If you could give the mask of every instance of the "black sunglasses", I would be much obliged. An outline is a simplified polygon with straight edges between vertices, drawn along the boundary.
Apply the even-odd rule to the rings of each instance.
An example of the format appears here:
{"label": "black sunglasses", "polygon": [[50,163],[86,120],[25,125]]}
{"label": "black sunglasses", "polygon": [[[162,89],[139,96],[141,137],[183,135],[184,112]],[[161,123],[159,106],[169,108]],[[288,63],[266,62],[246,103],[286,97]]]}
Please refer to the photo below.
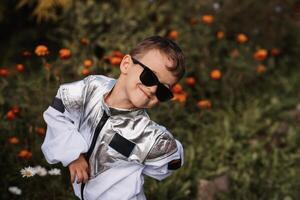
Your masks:
{"label": "black sunglasses", "polygon": [[148,67],[137,60],[133,58],[132,59],[134,64],[137,64],[144,68],[144,69],[140,76],[140,81],[146,86],[152,86],[157,85],[156,96],[160,102],[165,101],[172,99],[174,97],[172,91],[167,87],[164,84],[160,83],[157,77],[153,71]]}

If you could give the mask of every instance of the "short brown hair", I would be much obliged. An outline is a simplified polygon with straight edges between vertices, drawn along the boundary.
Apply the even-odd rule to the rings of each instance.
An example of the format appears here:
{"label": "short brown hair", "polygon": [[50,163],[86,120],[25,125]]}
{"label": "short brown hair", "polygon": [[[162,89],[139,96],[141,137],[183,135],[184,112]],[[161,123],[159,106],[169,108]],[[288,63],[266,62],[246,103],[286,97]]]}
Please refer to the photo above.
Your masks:
{"label": "short brown hair", "polygon": [[178,81],[184,76],[185,72],[185,66],[184,55],[182,51],[176,43],[169,39],[164,37],[158,36],[152,36],[145,39],[139,43],[137,45],[130,53],[131,57],[137,58],[143,55],[149,51],[150,50],[156,49],[158,50],[165,55],[170,59],[171,59],[173,64],[171,68],[170,66],[168,69],[170,71],[177,77]]}

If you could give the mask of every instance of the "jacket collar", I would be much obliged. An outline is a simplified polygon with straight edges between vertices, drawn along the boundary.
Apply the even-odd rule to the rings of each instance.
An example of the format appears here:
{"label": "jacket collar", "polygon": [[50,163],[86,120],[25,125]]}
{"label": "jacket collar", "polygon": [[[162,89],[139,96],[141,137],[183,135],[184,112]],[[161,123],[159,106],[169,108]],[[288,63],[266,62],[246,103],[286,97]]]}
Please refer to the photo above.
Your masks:
{"label": "jacket collar", "polygon": [[109,80],[105,88],[105,92],[104,92],[102,97],[101,100],[103,108],[105,111],[109,116],[120,115],[126,115],[131,116],[133,117],[138,115],[143,114],[147,111],[146,110],[145,108],[137,108],[131,109],[117,108],[109,106],[107,104],[104,99],[105,99],[105,96],[110,92],[111,92],[114,87],[116,83],[116,80],[114,79],[110,80]]}

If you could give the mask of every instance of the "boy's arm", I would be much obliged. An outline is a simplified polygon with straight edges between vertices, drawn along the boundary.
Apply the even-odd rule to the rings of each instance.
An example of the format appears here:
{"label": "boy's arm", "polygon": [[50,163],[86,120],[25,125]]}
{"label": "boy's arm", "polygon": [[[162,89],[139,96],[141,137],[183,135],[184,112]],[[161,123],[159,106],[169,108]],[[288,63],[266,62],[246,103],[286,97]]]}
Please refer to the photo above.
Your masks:
{"label": "boy's arm", "polygon": [[[183,150],[181,143],[173,138],[161,138],[156,142],[155,146],[150,152],[145,162],[145,167],[142,173],[158,180],[161,180],[167,177],[172,174],[173,171],[180,168],[183,164],[184,163]],[[160,150],[160,153],[157,152],[157,150]],[[154,157],[150,155],[153,153]],[[149,156],[151,156],[151,159],[149,159]]]}
{"label": "boy's arm", "polygon": [[43,143],[41,147],[47,161],[51,164],[60,162],[66,167],[73,161],[79,158],[80,154],[84,153],[88,151],[88,145],[84,138],[78,131],[75,124],[78,124],[82,105],[82,97],[84,86],[84,80],[79,81],[61,86],[58,91],[52,103],[43,114],[44,119],[47,124],[47,129],[46,136]]}

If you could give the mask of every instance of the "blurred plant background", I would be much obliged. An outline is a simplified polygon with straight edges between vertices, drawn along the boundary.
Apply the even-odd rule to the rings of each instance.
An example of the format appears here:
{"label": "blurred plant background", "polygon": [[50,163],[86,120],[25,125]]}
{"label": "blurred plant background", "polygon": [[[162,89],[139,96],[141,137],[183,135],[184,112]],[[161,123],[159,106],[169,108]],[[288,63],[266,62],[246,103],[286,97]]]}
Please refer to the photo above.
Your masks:
{"label": "blurred plant background", "polygon": [[[144,38],[153,35],[159,35],[170,38],[180,45],[186,55],[187,75],[172,89],[176,96],[172,101],[161,104],[148,111],[153,120],[164,125],[182,142],[185,149],[185,165],[170,177],[161,182],[146,178],[145,191],[148,199],[170,199],[175,200],[188,199],[209,200],[213,199],[228,200],[236,199],[263,200],[300,200],[300,138],[299,134],[300,110],[300,66],[299,62],[300,50],[300,2],[295,0],[242,1],[234,0],[190,0],[182,1],[148,0],[141,1],[127,0],[1,0],[0,5],[1,44],[0,49],[0,104],[1,180],[0,199],[74,199],[67,168],[63,168],[61,164],[49,165],[45,160],[40,149],[45,134],[46,126],[41,115],[51,102],[60,84],[81,79],[90,74],[101,74],[117,78],[119,73],[118,67],[123,55]],[[22,177],[20,170],[28,166],[41,166],[48,171],[30,178]],[[61,175],[53,176],[49,171],[53,167],[61,169]]]}

